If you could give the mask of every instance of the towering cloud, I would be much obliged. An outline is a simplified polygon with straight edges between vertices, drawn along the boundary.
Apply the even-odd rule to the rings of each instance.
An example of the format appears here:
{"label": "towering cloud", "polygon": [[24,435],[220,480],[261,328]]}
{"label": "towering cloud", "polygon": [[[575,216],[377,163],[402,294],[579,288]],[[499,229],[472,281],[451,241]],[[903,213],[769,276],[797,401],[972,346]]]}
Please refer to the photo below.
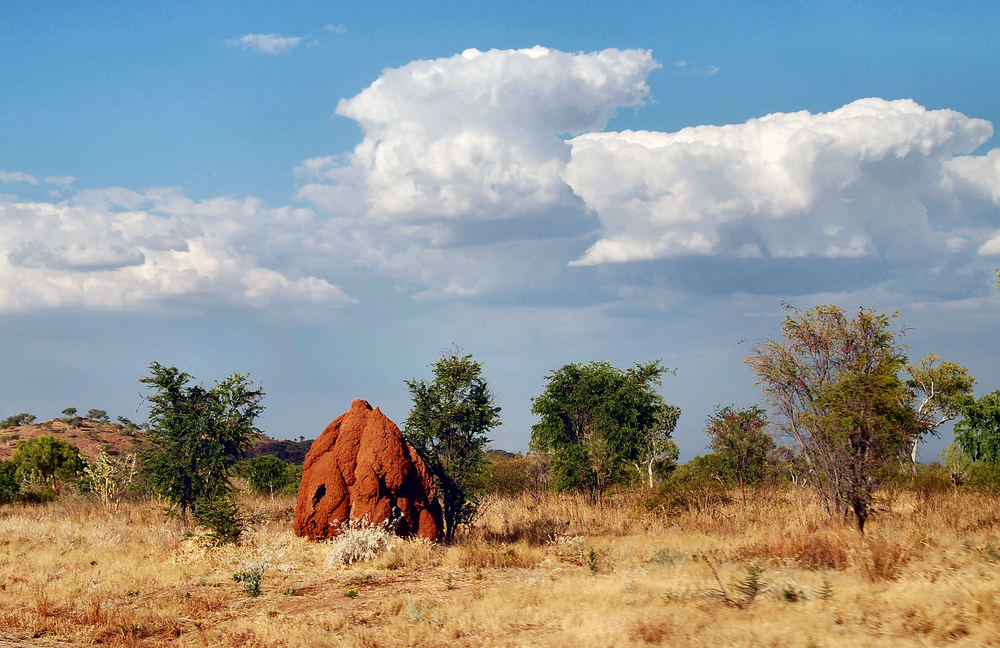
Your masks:
{"label": "towering cloud", "polygon": [[649,51],[612,49],[588,54],[571,54],[542,47],[518,50],[469,50],[449,58],[415,61],[399,68],[389,69],[359,95],[339,102],[336,113],[359,122],[365,137],[348,157],[349,169],[335,165],[332,159],[313,161],[302,167],[323,178],[339,181],[340,187],[305,186],[301,194],[333,209],[342,209],[347,190],[366,217],[382,221],[508,218],[543,212],[573,200],[560,174],[570,155],[562,136],[602,129],[618,107],[636,105],[647,95],[646,75],[657,66]]}
{"label": "towering cloud", "polygon": [[[675,133],[649,132],[588,133],[572,140],[572,154],[563,176],[573,189],[599,217],[604,232],[576,263],[583,265],[695,255],[798,257],[896,257],[948,250],[950,236],[940,227],[955,217],[943,200],[949,192],[942,180],[949,167],[956,174],[954,154],[969,153],[992,135],[990,123],[947,110],[929,111],[910,100],[861,99],[829,113],[777,113],[736,125],[691,127]],[[988,173],[980,168],[983,158],[968,158],[962,166],[971,184]]]}

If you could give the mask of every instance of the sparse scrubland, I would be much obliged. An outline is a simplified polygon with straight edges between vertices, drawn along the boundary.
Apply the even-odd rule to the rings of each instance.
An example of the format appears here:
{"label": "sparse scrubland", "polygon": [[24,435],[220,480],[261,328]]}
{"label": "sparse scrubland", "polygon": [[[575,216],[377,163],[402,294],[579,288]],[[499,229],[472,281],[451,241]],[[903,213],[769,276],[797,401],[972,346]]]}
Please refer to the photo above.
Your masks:
{"label": "sparse scrubland", "polygon": [[715,494],[710,501],[635,490],[612,494],[600,506],[579,495],[534,492],[486,496],[471,525],[462,528],[451,545],[381,537],[378,530],[358,530],[333,543],[313,543],[292,535],[293,498],[240,496],[248,526],[236,544],[210,547],[202,535],[165,516],[156,501],[123,502],[116,512],[91,499],[70,496],[48,503],[0,508],[0,635],[14,645],[69,645],[156,646],[642,646],[646,645],[827,646],[996,645],[1000,640],[1000,497],[941,484],[881,491],[865,535],[830,519],[813,491],[795,486],[750,489],[745,507],[737,489]]}
{"label": "sparse scrubland", "polygon": [[[681,411],[657,392],[667,368],[656,361],[622,370],[604,362],[572,363],[548,374],[543,394],[533,399],[532,456],[486,451],[488,433],[500,416],[478,362],[455,349],[433,365],[435,380],[406,382],[415,400],[403,434],[424,457],[444,507],[445,543],[397,538],[386,526],[348,517],[332,542],[315,542],[293,535],[294,490],[309,470],[269,456],[241,460],[252,447],[264,392],[238,373],[207,389],[174,367],[150,364],[150,420],[138,454],[81,456],[75,446],[46,435],[20,439],[10,460],[0,465],[0,601],[0,643],[13,645],[212,646],[735,646],[820,647],[827,646],[1000,645],[1000,391],[975,399],[967,369],[929,354],[919,365],[908,364],[886,316],[864,309],[852,317],[837,307],[819,306],[804,312],[790,307],[779,339],[754,344],[748,358],[776,418],[759,406],[722,406],[705,424],[712,452],[677,466],[678,449],[671,437]],[[916,462],[920,441],[954,419],[957,439],[943,455],[944,465]],[[30,414],[17,414],[9,427],[28,427]],[[794,446],[778,446],[771,430],[782,431]],[[93,420],[107,420],[105,411],[90,410]]]}

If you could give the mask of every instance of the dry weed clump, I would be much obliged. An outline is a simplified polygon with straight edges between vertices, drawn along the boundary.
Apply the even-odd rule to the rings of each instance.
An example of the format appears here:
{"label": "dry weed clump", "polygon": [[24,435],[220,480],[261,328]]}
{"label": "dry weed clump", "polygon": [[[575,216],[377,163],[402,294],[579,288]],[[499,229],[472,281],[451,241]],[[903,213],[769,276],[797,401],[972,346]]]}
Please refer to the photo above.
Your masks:
{"label": "dry weed clump", "polygon": [[392,519],[381,524],[372,524],[364,519],[349,522],[334,539],[328,542],[328,567],[336,568],[372,560],[393,547],[399,540],[391,530],[395,525]]}
{"label": "dry weed clump", "polygon": [[871,581],[886,580],[892,581],[899,578],[905,565],[910,561],[915,550],[911,548],[907,548],[894,540],[882,538],[872,538],[865,541],[865,550],[863,554],[863,571]]}
{"label": "dry weed clump", "polygon": [[789,560],[806,569],[827,569],[844,570],[850,565],[853,545],[849,530],[831,528],[812,532],[797,531],[770,536],[763,540],[741,547],[736,553],[737,557],[743,559]]}
{"label": "dry weed clump", "polygon": [[529,548],[512,545],[495,546],[481,543],[467,543],[460,547],[461,554],[458,562],[461,567],[502,569],[511,568],[522,568],[533,567],[541,561],[540,555]]}

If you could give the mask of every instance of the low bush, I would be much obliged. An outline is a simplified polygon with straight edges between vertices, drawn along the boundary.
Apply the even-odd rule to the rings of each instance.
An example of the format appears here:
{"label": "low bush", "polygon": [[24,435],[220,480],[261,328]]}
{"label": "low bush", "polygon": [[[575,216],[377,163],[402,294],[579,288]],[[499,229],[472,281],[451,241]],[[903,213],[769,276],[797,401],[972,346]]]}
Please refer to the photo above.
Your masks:
{"label": "low bush", "polygon": [[212,498],[203,498],[197,501],[193,508],[193,517],[196,523],[209,531],[213,544],[219,545],[235,543],[245,528],[245,522],[240,513],[239,507],[229,495],[220,495]]}
{"label": "low bush", "polygon": [[242,583],[244,592],[250,596],[255,597],[259,596],[261,581],[267,566],[261,564],[249,566],[233,574],[233,579],[238,582]]}
{"label": "low bush", "polygon": [[271,455],[262,455],[238,462],[235,467],[235,473],[246,480],[247,486],[252,493],[273,496],[281,494],[295,494],[301,482],[302,466],[291,464]]}
{"label": "low bush", "polygon": [[550,463],[549,457],[540,454],[520,455],[512,455],[499,452],[491,452],[488,457],[488,463],[482,490],[489,495],[516,496],[522,493],[530,493],[538,496],[549,489]]}
{"label": "low bush", "polygon": [[1000,465],[992,464],[980,461],[976,461],[969,464],[965,471],[963,482],[964,485],[972,489],[993,494],[1000,494]]}
{"label": "low bush", "polygon": [[14,466],[9,461],[0,461],[0,504],[5,504],[13,502],[18,496],[20,492],[20,482],[16,479]]}
{"label": "low bush", "polygon": [[737,553],[740,558],[749,559],[774,559],[791,560],[803,567],[814,569],[832,569],[843,570],[849,566],[851,553],[850,540],[842,530],[827,529],[814,532],[790,532],[774,536],[766,540],[753,543],[740,548]]}

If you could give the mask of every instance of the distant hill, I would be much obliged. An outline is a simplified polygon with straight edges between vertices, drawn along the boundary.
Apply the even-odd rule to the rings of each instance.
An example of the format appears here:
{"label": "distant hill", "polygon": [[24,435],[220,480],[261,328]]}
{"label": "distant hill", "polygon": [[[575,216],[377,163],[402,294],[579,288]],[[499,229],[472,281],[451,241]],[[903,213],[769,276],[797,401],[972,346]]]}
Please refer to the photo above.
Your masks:
{"label": "distant hill", "polygon": [[277,457],[287,462],[297,464],[303,464],[306,455],[311,447],[313,440],[294,441],[273,439],[264,435],[260,435],[255,439],[253,447],[248,453],[249,457],[268,455]]}
{"label": "distant hill", "polygon": [[[0,460],[8,460],[13,456],[19,440],[26,440],[43,435],[48,435],[76,445],[81,453],[88,458],[96,458],[102,449],[110,456],[141,450],[145,439],[145,430],[133,429],[114,423],[85,418],[58,419],[0,430]],[[302,464],[313,440],[295,441],[276,440],[260,434],[254,440],[248,456],[273,455],[287,462]]]}
{"label": "distant hill", "polygon": [[26,440],[43,435],[48,435],[76,445],[81,453],[89,458],[96,458],[103,448],[108,455],[113,456],[129,452],[134,452],[140,449],[144,434],[143,430],[129,429],[119,424],[84,418],[72,419],[55,419],[39,423],[19,426],[0,430],[0,459],[5,460],[10,459],[14,454],[19,440]]}

